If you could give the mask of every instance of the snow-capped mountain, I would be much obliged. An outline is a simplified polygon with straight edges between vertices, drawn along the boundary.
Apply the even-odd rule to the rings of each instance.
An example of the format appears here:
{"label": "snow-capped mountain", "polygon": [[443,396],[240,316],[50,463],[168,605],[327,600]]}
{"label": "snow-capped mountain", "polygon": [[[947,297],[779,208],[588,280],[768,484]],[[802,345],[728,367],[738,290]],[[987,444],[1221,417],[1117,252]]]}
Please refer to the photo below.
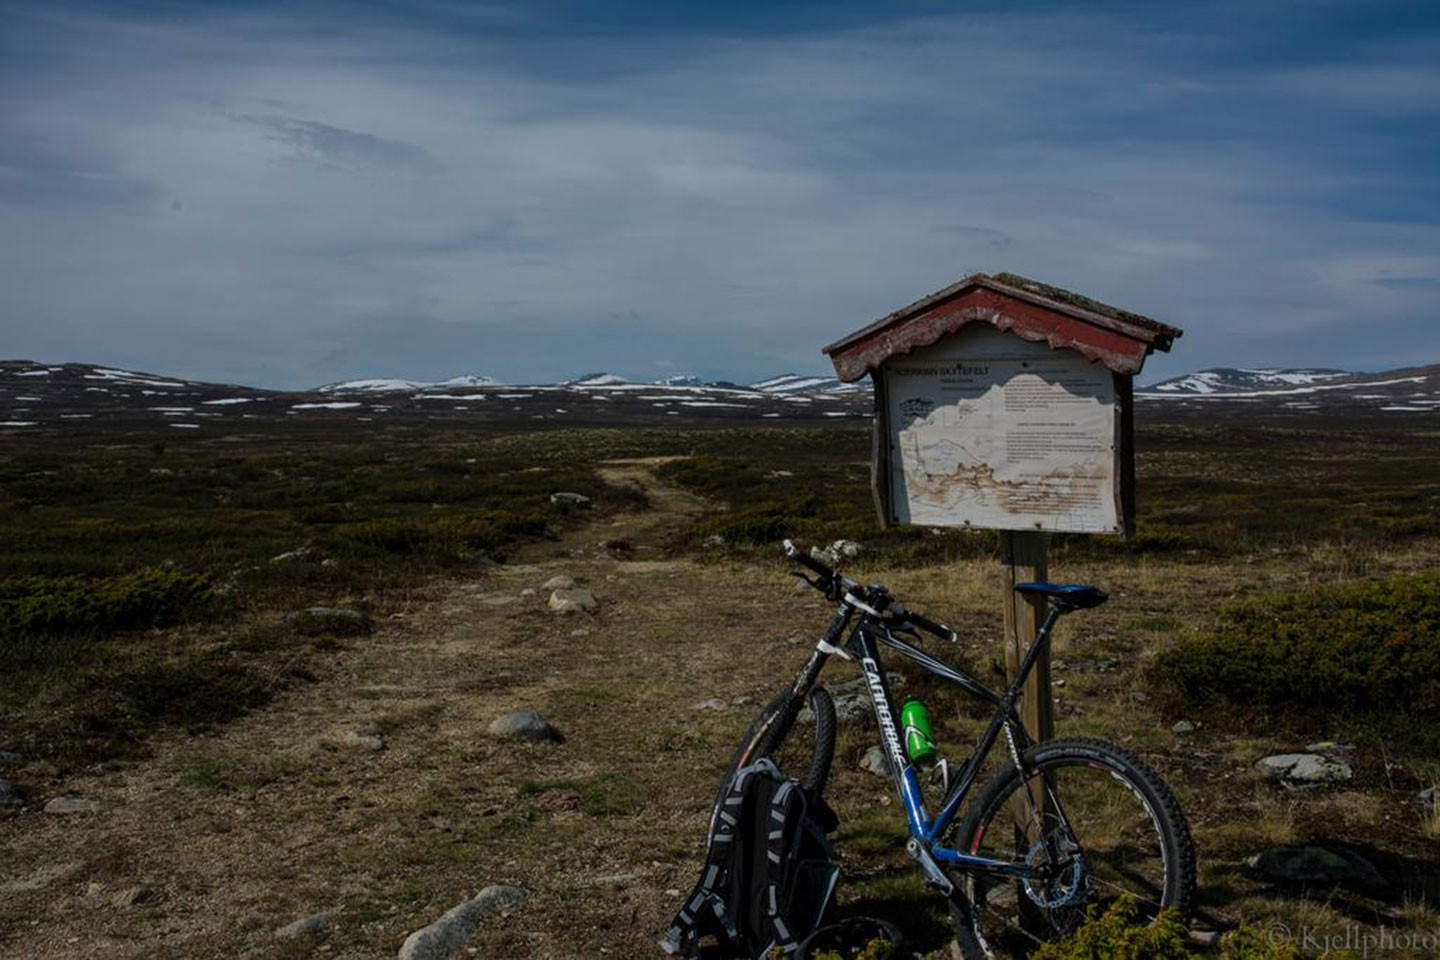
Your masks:
{"label": "snow-capped mountain", "polygon": [[628,385],[631,381],[624,377],[607,372],[589,373],[567,382],[563,385],[585,387],[599,387],[623,385]]}
{"label": "snow-capped mountain", "polygon": [[1242,368],[1213,368],[1175,378],[1144,388],[1139,392],[1179,395],[1204,395],[1257,392],[1266,390],[1313,386],[1357,376],[1353,373],[1334,369]]}
{"label": "snow-capped mountain", "polygon": [[865,388],[865,383],[847,384],[833,377],[813,376],[805,376],[787,373],[750,384],[750,389],[758,392],[783,394],[792,393],[824,393],[856,390]]}
{"label": "snow-capped mountain", "polygon": [[458,388],[500,386],[501,382],[492,377],[480,375],[463,375],[440,381],[419,381],[391,378],[375,378],[351,380],[328,384],[314,388],[313,392],[332,394],[375,394],[400,393]]}

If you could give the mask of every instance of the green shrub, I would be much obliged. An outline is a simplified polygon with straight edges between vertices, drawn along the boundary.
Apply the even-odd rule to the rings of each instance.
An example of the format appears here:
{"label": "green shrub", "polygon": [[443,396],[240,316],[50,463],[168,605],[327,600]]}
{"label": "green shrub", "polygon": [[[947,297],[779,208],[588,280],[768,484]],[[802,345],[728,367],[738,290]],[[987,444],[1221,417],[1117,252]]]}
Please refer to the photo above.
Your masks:
{"label": "green shrub", "polygon": [[1239,704],[1354,714],[1380,709],[1433,713],[1440,708],[1440,576],[1400,576],[1383,582],[1348,584],[1239,604],[1223,610],[1217,630],[1182,641],[1156,659],[1152,678],[1191,706],[1201,707],[1221,700]]}
{"label": "green shrub", "polygon": [[211,597],[208,578],[159,567],[148,567],[122,576],[103,578],[61,577],[29,577],[0,582],[0,636],[47,636],[104,633],[171,622]]}
{"label": "green shrub", "polygon": [[[1031,956],[1032,960],[1189,960],[1197,955],[1189,948],[1187,926],[1177,918],[1164,913],[1152,923],[1140,924],[1138,904],[1132,897],[1123,896],[1102,913],[1095,907],[1091,907],[1084,923],[1063,941],[1044,945]],[[1266,937],[1246,926],[1224,937],[1220,945],[1219,960],[1297,960],[1299,955],[1293,946],[1271,944]]]}

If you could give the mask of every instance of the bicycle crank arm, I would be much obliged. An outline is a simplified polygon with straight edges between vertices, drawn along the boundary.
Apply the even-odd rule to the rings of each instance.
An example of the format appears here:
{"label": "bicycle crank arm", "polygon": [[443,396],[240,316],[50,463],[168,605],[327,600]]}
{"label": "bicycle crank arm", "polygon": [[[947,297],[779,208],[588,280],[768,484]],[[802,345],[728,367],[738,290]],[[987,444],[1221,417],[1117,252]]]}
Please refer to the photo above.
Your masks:
{"label": "bicycle crank arm", "polygon": [[927,849],[912,837],[906,844],[906,851],[916,861],[925,877],[927,885],[933,886],[948,896],[953,892],[954,887],[952,882],[939,867]]}

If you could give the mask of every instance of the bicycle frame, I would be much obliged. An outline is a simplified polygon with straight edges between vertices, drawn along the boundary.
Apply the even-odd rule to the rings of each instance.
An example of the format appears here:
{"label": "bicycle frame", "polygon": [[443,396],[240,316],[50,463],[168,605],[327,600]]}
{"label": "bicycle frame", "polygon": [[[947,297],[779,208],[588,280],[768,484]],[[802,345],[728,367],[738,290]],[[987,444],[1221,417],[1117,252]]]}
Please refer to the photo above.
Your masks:
{"label": "bicycle frame", "polygon": [[[848,596],[840,605],[830,625],[795,681],[791,705],[797,713],[830,655],[857,661],[865,677],[895,786],[905,809],[910,840],[906,848],[928,878],[948,894],[953,893],[953,883],[936,864],[956,867],[973,873],[1025,878],[1030,874],[1025,865],[973,855],[941,845],[937,842],[953,822],[975,782],[981,766],[1003,730],[1016,768],[1022,769],[1021,756],[1033,743],[1015,710],[1026,681],[1063,610],[1058,606],[1052,606],[1005,693],[998,693],[973,676],[934,657],[895,636],[881,619],[855,605],[858,601]],[[955,683],[971,695],[995,705],[995,711],[971,756],[965,762],[932,819],[927,813],[917,772],[903,748],[886,672],[879,655],[879,645],[887,646],[931,673]],[[842,647],[837,644],[857,612],[863,614]]]}

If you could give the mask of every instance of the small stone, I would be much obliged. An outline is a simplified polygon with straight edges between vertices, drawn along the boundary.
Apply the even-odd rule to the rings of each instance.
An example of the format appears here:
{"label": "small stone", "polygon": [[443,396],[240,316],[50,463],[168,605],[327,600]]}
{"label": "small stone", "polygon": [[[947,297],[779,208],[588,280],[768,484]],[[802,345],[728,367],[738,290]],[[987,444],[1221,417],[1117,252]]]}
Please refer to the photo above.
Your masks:
{"label": "small stone", "polygon": [[348,730],[332,738],[331,742],[339,747],[368,752],[382,752],[386,747],[386,741],[381,737],[369,732],[358,730]]}
{"label": "small stone", "polygon": [[726,705],[724,701],[719,699],[708,699],[695,704],[693,709],[700,711],[716,711],[725,709]]}
{"label": "small stone", "polygon": [[101,805],[97,800],[70,796],[72,797],[56,797],[47,802],[44,807],[44,812],[48,814],[61,815],[95,813],[101,811]]}
{"label": "small stone", "polygon": [[311,554],[310,548],[302,547],[295,550],[282,553],[271,558],[270,562],[275,564],[297,562],[307,559]]}
{"label": "small stone", "polygon": [[498,738],[532,742],[549,740],[560,741],[564,738],[536,711],[519,711],[502,716],[491,723],[487,729],[489,734]]}
{"label": "small stone", "polygon": [[25,802],[24,792],[14,784],[4,779],[0,779],[0,809],[17,809],[23,807]]}
{"label": "small stone", "polygon": [[1141,703],[1149,702],[1149,695],[1142,691],[1137,690],[1131,692],[1131,698],[1134,702]]}
{"label": "small stone", "polygon": [[590,498],[578,493],[569,491],[553,492],[550,499],[553,504],[568,504],[578,506],[585,506],[590,502]]}
{"label": "small stone", "polygon": [[1268,778],[1275,779],[1288,786],[1299,787],[1317,786],[1326,783],[1349,781],[1354,774],[1349,765],[1330,757],[1315,754],[1305,753],[1276,755],[1264,758],[1256,763],[1256,769]]}
{"label": "small stone", "polygon": [[880,745],[873,745],[866,751],[859,764],[860,769],[880,777],[884,778],[889,776],[887,757],[884,748]]}
{"label": "small stone", "polygon": [[566,614],[575,613],[585,613],[594,610],[597,605],[596,599],[589,589],[577,588],[575,589],[558,589],[553,592],[548,602],[550,609],[558,613]]}
{"label": "small stone", "polygon": [[567,590],[574,588],[577,582],[572,576],[561,574],[553,577],[548,580],[541,586],[546,591]]}
{"label": "small stone", "polygon": [[1419,800],[1423,803],[1434,805],[1437,801],[1437,786],[1432,786],[1419,792],[1417,796]]}
{"label": "small stone", "polygon": [[571,631],[570,636],[577,638],[582,638],[590,635],[590,630],[583,628],[579,628]]}
{"label": "small stone", "polygon": [[531,597],[536,595],[537,591],[533,588],[525,588],[520,591],[520,597]]}
{"label": "small stone", "polygon": [[1052,680],[1052,687],[1062,687],[1066,686],[1066,680],[1063,678],[1060,678]]}
{"label": "small stone", "polygon": [[1355,750],[1353,745],[1339,743],[1334,741],[1322,741],[1307,745],[1306,750],[1311,753],[1321,754],[1344,762]]}
{"label": "small stone", "polygon": [[320,567],[330,569],[337,568],[339,565],[338,561],[332,558],[325,558],[320,563]]}
{"label": "small stone", "polygon": [[[717,534],[713,534],[703,539],[700,546],[709,549],[716,549],[723,548],[727,542],[724,536]],[[802,588],[805,585],[801,584]]]}
{"label": "small stone", "polygon": [[285,622],[301,635],[308,636],[330,635],[337,636],[353,636],[369,634],[373,631],[373,622],[362,612],[344,608],[312,607],[291,613],[285,618]]}
{"label": "small stone", "polygon": [[304,937],[319,937],[329,932],[336,925],[338,918],[338,913],[334,911],[327,911],[297,920],[274,931],[273,936],[279,940],[292,940]]}
{"label": "small stone", "polygon": [[484,889],[473,899],[454,907],[433,923],[409,935],[400,948],[397,960],[447,960],[464,949],[467,942],[486,917],[494,911],[523,904],[530,896],[519,887],[503,886],[491,886]]}
{"label": "small stone", "polygon": [[1172,732],[1178,735],[1183,735],[1195,732],[1196,726],[1194,723],[1187,720],[1181,720],[1172,725]]}
{"label": "small stone", "polygon": [[111,905],[118,909],[130,909],[151,899],[153,895],[151,890],[147,887],[136,885],[117,892],[111,899]]}

